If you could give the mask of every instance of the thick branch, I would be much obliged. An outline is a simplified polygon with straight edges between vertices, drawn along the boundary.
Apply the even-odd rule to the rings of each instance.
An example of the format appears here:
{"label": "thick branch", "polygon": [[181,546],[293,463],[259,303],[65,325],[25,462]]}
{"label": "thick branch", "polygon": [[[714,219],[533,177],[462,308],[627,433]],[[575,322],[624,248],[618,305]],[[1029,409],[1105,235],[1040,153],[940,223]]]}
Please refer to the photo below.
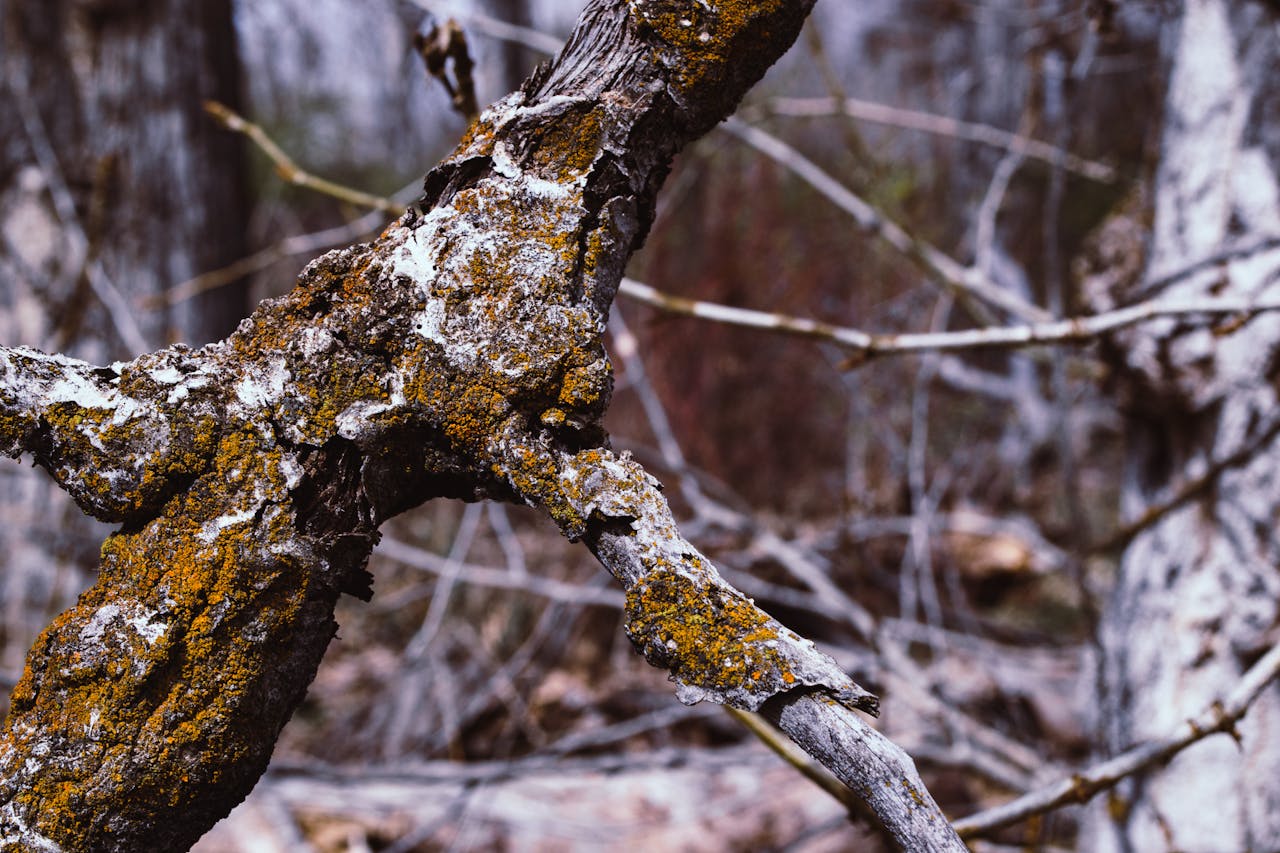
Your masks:
{"label": "thick branch", "polygon": [[208,392],[213,383],[204,366],[181,348],[144,356],[130,363],[99,369],[82,361],[21,348],[0,348],[0,450],[13,458],[26,451],[68,491],[84,511],[106,521],[123,521],[151,514],[193,475],[211,450],[219,408]]}
{"label": "thick branch", "polygon": [[[963,850],[904,757],[850,711],[875,705],[835,664],[728,586],[676,530],[655,482],[635,464],[611,455],[600,423],[613,382],[601,338],[624,265],[647,231],[657,192],[675,150],[719,121],[796,36],[811,2],[594,1],[558,59],[476,121],[454,154],[427,177],[423,199],[371,244],[329,254],[308,266],[292,294],[264,304],[227,341],[193,352],[175,348],[103,371],[20,351],[10,352],[0,428],[5,450],[29,450],[80,490],[82,506],[126,525],[105,543],[99,583],[42,635],[16,688],[0,746],[0,842],[8,848],[183,849],[243,797],[257,778],[334,631],[332,607],[340,591],[369,595],[364,566],[380,521],[434,496],[523,500],[544,508],[570,538],[584,538],[626,588],[629,636],[650,661],[670,668],[681,698],[772,710],[782,727],[864,796],[904,847]],[[91,466],[109,460],[123,473],[88,484]]]}

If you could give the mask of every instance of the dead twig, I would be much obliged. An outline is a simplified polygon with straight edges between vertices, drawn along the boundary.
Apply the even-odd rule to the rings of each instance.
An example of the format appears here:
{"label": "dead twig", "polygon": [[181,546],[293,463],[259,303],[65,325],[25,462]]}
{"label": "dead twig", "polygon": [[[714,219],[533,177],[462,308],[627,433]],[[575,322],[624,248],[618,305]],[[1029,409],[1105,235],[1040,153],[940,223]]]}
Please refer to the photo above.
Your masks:
{"label": "dead twig", "polygon": [[828,342],[854,352],[846,367],[857,367],[874,357],[933,351],[959,351],[989,349],[1012,349],[1049,344],[1084,344],[1121,329],[1165,317],[1238,315],[1244,317],[1280,309],[1280,298],[1254,301],[1236,298],[1200,298],[1181,300],[1154,300],[1100,314],[1025,325],[996,326],[945,332],[879,334],[784,314],[752,310],[672,296],[633,279],[624,279],[620,287],[621,294],[664,312]]}
{"label": "dead twig", "polygon": [[479,111],[473,75],[474,63],[470,55],[465,33],[456,21],[450,17],[444,24],[433,24],[426,33],[418,32],[413,36],[413,46],[423,61],[427,74],[438,81],[450,96],[452,106],[469,124],[478,117]]}
{"label": "dead twig", "polygon": [[1235,689],[1223,699],[1213,702],[1195,718],[1187,720],[1165,738],[1140,744],[1109,760],[1000,806],[965,818],[953,824],[962,838],[982,837],[999,829],[1065,805],[1085,802],[1098,793],[1112,787],[1125,778],[1167,761],[1187,747],[1213,734],[1226,733],[1237,739],[1235,726],[1266,687],[1280,675],[1280,645],[1276,645],[1246,672]]}
{"label": "dead twig", "polygon": [[403,207],[387,198],[360,191],[317,176],[298,167],[293,161],[260,126],[248,120],[220,102],[210,100],[204,102],[204,110],[228,130],[244,134],[260,148],[274,164],[277,174],[286,182],[297,186],[301,186],[361,207],[372,208],[396,216],[403,212]]}
{"label": "dead twig", "polygon": [[769,100],[763,107],[771,114],[792,117],[817,117],[843,115],[879,124],[913,130],[1009,150],[1021,148],[1026,157],[1060,167],[1074,174],[1102,183],[1115,183],[1120,177],[1116,169],[1104,163],[1086,159],[1020,132],[1014,133],[988,125],[963,121],[956,118],[847,97],[789,98],[782,97]]}
{"label": "dead twig", "polygon": [[731,117],[721,125],[723,129],[790,171],[854,219],[859,227],[889,245],[962,301],[966,308],[983,323],[991,325],[994,321],[987,306],[992,306],[1026,322],[1042,322],[1052,319],[1047,312],[1011,293],[990,280],[975,267],[964,265],[933,245],[913,235],[849,189],[816,164],[787,143],[760,128]]}

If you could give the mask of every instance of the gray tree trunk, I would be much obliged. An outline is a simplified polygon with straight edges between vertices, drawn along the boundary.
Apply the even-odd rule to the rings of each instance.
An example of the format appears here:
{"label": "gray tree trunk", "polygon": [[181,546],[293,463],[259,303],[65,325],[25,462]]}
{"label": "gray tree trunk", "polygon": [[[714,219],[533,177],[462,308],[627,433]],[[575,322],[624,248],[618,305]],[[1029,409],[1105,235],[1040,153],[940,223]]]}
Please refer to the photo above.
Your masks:
{"label": "gray tree trunk", "polygon": [[[1212,484],[1136,536],[1124,554],[1117,588],[1104,617],[1101,725],[1109,751],[1169,732],[1225,694],[1249,665],[1275,641],[1280,591],[1280,550],[1275,532],[1280,449],[1275,443],[1280,317],[1267,314],[1225,334],[1171,322],[1148,325],[1118,341],[1123,366],[1122,390],[1128,410],[1132,447],[1124,491],[1125,511],[1133,518],[1163,503],[1228,458],[1248,460],[1226,467]],[[1168,44],[1172,60],[1160,160],[1154,187],[1154,226],[1146,281],[1152,282],[1225,251],[1280,233],[1280,30],[1274,10],[1262,4],[1216,0],[1189,0]],[[1216,735],[1186,750],[1167,766],[1127,782],[1091,813],[1082,850],[1215,852],[1275,849],[1280,839],[1280,689],[1273,685],[1239,726],[1240,742]],[[1270,252],[1206,269],[1143,295],[1172,299],[1208,295],[1255,297],[1272,287],[1280,273],[1280,255]]]}
{"label": "gray tree trunk", "polygon": [[87,240],[86,251],[134,308],[134,319],[148,346],[180,341],[196,345],[227,334],[247,312],[245,287],[230,286],[171,307],[138,308],[180,281],[237,259],[244,251],[245,192],[241,142],[203,114],[203,99],[238,103],[239,76],[229,2],[189,4],[168,0],[131,4],[69,0],[37,4],[0,0],[7,102],[3,123],[5,144],[0,150],[0,195],[5,213],[4,232],[34,281],[11,282],[10,288],[28,286],[50,310],[51,329],[33,328],[23,341],[39,345],[50,331],[84,354],[112,358],[135,355],[93,287],[78,274],[86,258],[64,255],[61,241],[18,244],[18,229],[42,214],[55,230],[69,228],[54,208],[61,183],[66,187]]}

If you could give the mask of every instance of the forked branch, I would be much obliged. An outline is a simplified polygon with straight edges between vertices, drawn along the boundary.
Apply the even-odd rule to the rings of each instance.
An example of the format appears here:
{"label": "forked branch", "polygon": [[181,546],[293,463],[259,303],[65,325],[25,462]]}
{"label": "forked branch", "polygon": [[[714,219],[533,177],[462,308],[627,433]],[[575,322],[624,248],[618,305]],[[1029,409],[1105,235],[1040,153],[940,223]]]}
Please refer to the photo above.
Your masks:
{"label": "forked branch", "polygon": [[675,151],[722,119],[796,37],[811,1],[703,2],[696,0],[592,0],[560,57],[480,117],[452,155],[426,177],[424,197],[372,243],[328,254],[309,265],[290,295],[263,304],[229,339],[196,351],[176,347],[104,369],[19,350],[8,350],[0,383],[0,442],[8,453],[29,452],[68,487],[86,510],[123,523],[104,545],[99,582],[36,641],[0,738],[0,846],[4,849],[183,850],[246,795],[267,764],[276,736],[304,692],[335,629],[332,610],[339,594],[371,595],[364,566],[382,521],[433,496],[522,501],[543,509],[569,538],[584,540],[626,590],[627,634],[648,660],[670,670],[681,698],[762,710],[868,803],[898,843],[909,849],[964,850],[904,754],[861,720],[853,709],[874,710],[874,699],[825,656],[728,586],[676,529],[657,483],[632,460],[611,453],[601,422],[612,386],[602,333],[625,264],[651,223],[655,198]]}

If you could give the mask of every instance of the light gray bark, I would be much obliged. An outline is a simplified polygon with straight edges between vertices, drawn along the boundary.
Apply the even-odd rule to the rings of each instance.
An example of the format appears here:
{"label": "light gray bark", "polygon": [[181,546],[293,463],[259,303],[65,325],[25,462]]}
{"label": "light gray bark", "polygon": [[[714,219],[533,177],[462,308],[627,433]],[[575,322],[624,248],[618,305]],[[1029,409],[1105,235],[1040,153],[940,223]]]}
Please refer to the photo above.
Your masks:
{"label": "light gray bark", "polygon": [[[1141,740],[1163,736],[1228,692],[1244,670],[1276,641],[1280,599],[1280,544],[1275,533],[1280,446],[1268,438],[1246,463],[1226,469],[1203,495],[1171,512],[1135,539],[1124,553],[1118,585],[1103,620],[1103,697],[1098,712],[1107,749],[1113,753]],[[1169,42],[1172,60],[1159,167],[1154,186],[1154,228],[1147,271],[1148,281],[1233,246],[1280,232],[1280,130],[1280,29],[1274,11],[1263,4],[1218,0],[1189,0]],[[1124,492],[1125,512],[1134,517],[1274,428],[1277,421],[1277,370],[1280,365],[1280,317],[1261,316],[1222,336],[1204,326],[1191,330],[1170,319],[1117,337],[1132,444]],[[1126,851],[1180,850],[1195,853],[1275,849],[1280,830],[1280,688],[1272,686],[1239,725],[1240,742],[1218,735],[1193,746],[1162,768],[1125,783],[1108,803],[1097,803],[1088,823],[1084,849]],[[1280,254],[1269,252],[1165,287],[1161,297],[1272,295],[1280,272]]]}

